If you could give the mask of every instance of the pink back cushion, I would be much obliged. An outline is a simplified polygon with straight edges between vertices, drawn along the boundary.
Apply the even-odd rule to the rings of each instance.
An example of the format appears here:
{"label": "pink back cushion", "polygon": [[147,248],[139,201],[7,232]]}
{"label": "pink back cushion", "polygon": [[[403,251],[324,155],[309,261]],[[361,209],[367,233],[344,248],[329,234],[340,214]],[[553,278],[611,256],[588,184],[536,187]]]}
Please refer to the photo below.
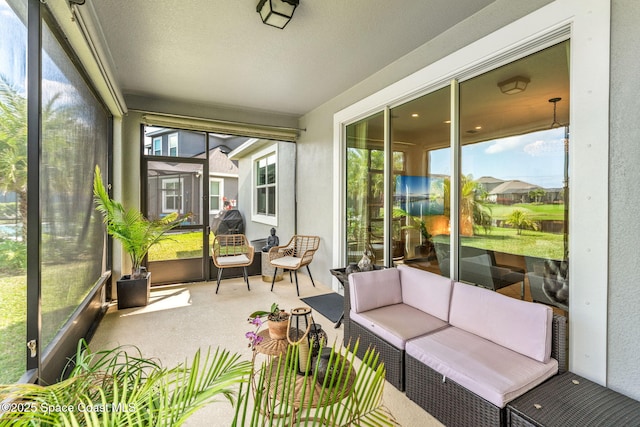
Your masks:
{"label": "pink back cushion", "polygon": [[456,282],[453,289],[449,319],[451,325],[460,328],[522,354],[544,363],[549,362],[551,349],[552,321],[552,311],[550,307],[541,304],[518,300],[483,288]]}
{"label": "pink back cushion", "polygon": [[377,270],[367,272],[353,273],[349,275],[349,282],[351,306],[352,310],[358,313],[402,302],[402,293],[399,274],[397,269],[393,268]]}
{"label": "pink back cushion", "polygon": [[398,266],[402,290],[402,297],[404,303],[447,322],[449,315],[449,307],[452,289],[452,284],[451,279],[423,270],[403,265]]}

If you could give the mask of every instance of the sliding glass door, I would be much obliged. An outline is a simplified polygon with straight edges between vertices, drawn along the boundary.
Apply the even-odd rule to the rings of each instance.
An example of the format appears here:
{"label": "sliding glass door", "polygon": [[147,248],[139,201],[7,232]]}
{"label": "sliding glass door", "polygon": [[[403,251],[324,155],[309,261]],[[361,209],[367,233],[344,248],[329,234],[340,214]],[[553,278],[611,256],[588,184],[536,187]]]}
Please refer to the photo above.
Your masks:
{"label": "sliding glass door", "polygon": [[367,249],[375,254],[377,263],[389,266],[402,263],[495,290],[519,298],[527,298],[568,310],[568,225],[569,63],[569,40],[511,63],[438,89],[346,126],[346,262],[356,262]]}
{"label": "sliding glass door", "polygon": [[388,264],[385,251],[385,236],[384,205],[386,198],[384,187],[384,163],[385,159],[384,142],[384,114],[377,114],[369,118],[353,124],[347,127],[347,151],[346,228],[347,263],[357,263],[366,252],[374,263],[382,265]]}
{"label": "sliding glass door", "polygon": [[450,87],[446,87],[391,109],[390,114],[391,139],[394,152],[401,152],[404,160],[404,168],[393,175],[392,187],[393,191],[392,206],[393,224],[391,237],[397,250],[395,260],[440,273],[436,255],[436,244],[448,243],[450,210],[448,200],[449,172],[451,136],[450,104],[451,92]]}
{"label": "sliding glass door", "polygon": [[[565,308],[568,303],[568,220],[568,189],[569,69],[569,45],[567,41],[471,79],[460,84],[460,142],[461,148],[459,241],[460,245],[460,279],[478,283],[485,287],[501,289],[516,297],[525,297]],[[490,270],[475,262],[488,263]],[[511,274],[507,280],[506,274],[520,272],[527,275]],[[482,269],[492,274],[480,274]],[[496,266],[507,269],[501,272]]]}

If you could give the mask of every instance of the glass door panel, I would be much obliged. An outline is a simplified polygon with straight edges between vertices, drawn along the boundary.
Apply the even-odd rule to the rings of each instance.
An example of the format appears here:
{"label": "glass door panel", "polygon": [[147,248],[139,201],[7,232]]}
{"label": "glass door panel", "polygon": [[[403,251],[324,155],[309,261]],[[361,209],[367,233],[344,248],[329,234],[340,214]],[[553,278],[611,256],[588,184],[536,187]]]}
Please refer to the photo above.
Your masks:
{"label": "glass door panel", "polygon": [[[393,159],[393,192],[392,251],[395,262],[402,262],[448,276],[448,254],[443,254],[438,258],[436,248],[449,243],[449,214],[446,190],[450,174],[450,88],[446,87],[391,109],[391,127]],[[442,261],[447,263],[446,271],[439,268]]]}
{"label": "glass door panel", "polygon": [[383,181],[384,167],[384,115],[380,113],[361,121],[347,126],[346,173],[346,235],[347,263],[358,262],[366,251],[375,263],[381,265],[386,265],[384,250],[384,202],[385,198]]}
{"label": "glass door panel", "polygon": [[[204,279],[204,266],[203,259],[208,259],[208,252],[205,248],[204,234],[207,225],[203,220],[203,214],[209,211],[209,207],[202,204],[206,201],[204,194],[204,162],[194,163],[171,161],[147,161],[146,202],[147,218],[152,219],[162,218],[170,213],[189,214],[189,220],[179,227],[170,232],[170,238],[153,246],[148,255],[149,269],[152,274],[152,283],[159,283]],[[207,179],[206,186],[210,185]]]}
{"label": "glass door panel", "polygon": [[459,254],[459,279],[520,297],[525,297],[566,308],[568,293],[567,263],[568,257],[567,237],[568,233],[567,211],[568,183],[569,71],[568,66],[569,45],[567,41],[484,74],[460,84],[460,120],[461,160],[459,226],[460,247]]}

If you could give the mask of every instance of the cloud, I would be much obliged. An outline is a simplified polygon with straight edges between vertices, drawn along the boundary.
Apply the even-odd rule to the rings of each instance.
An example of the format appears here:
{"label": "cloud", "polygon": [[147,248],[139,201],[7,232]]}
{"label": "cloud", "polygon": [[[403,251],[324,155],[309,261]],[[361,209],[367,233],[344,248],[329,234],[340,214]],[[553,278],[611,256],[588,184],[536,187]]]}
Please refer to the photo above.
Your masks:
{"label": "cloud", "polygon": [[509,137],[511,138],[506,138],[495,141],[485,150],[485,154],[495,154],[516,149],[521,145],[521,139],[518,137]]}
{"label": "cloud", "polygon": [[528,144],[524,147],[524,152],[529,155],[535,157],[547,155],[551,154],[555,154],[563,152],[564,148],[563,140],[549,140],[547,141],[539,140],[532,143]]}

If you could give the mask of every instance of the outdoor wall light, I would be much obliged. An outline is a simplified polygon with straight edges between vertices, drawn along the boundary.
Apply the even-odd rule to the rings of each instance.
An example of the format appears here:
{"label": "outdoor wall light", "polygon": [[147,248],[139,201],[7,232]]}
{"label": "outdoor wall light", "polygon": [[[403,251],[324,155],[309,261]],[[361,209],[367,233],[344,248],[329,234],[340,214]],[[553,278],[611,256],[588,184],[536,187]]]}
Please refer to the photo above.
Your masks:
{"label": "outdoor wall light", "polygon": [[502,93],[509,95],[520,93],[524,91],[530,81],[528,78],[521,76],[517,76],[498,83],[498,85]]}
{"label": "outdoor wall light", "polygon": [[299,0],[260,0],[257,6],[257,11],[260,15],[263,23],[282,29],[286,26],[292,17],[295,10],[299,3]]}

